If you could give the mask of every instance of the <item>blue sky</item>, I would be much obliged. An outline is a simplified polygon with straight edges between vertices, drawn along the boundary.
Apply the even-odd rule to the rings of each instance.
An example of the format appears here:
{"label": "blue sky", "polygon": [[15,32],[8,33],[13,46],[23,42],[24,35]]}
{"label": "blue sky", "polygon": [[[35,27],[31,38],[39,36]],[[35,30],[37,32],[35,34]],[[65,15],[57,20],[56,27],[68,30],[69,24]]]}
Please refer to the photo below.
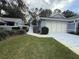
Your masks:
{"label": "blue sky", "polygon": [[68,9],[73,11],[76,12],[78,12],[79,14],[79,0],[73,0],[75,1],[64,9]]}
{"label": "blue sky", "polygon": [[39,8],[43,7],[41,8],[48,8],[52,10],[56,9],[67,10],[68,9],[79,13],[79,5],[78,7],[79,3],[79,0],[26,0],[28,1],[25,0],[27,5],[28,3],[30,8],[35,8],[35,7]]}

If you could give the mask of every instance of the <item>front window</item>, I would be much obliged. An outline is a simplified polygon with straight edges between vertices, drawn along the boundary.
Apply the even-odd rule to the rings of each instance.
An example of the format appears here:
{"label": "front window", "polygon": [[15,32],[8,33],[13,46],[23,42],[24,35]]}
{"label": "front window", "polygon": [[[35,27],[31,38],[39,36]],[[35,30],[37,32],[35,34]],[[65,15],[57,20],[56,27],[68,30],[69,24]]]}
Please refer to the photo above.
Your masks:
{"label": "front window", "polygon": [[16,24],[13,22],[6,21],[6,24],[9,26],[14,26]]}

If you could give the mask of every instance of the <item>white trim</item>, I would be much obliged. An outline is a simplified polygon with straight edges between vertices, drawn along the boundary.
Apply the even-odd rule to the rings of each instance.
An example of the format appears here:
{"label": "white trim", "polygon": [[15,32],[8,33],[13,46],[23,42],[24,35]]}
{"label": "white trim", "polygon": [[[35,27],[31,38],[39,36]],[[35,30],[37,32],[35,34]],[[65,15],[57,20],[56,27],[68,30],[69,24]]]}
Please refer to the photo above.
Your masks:
{"label": "white trim", "polygon": [[78,21],[79,19],[79,18],[72,19],[68,18],[63,18],[59,19],[61,18],[56,18],[44,17],[40,17],[40,19],[45,20],[47,20],[51,21],[49,20],[54,21],[61,21],[65,22],[74,21]]}

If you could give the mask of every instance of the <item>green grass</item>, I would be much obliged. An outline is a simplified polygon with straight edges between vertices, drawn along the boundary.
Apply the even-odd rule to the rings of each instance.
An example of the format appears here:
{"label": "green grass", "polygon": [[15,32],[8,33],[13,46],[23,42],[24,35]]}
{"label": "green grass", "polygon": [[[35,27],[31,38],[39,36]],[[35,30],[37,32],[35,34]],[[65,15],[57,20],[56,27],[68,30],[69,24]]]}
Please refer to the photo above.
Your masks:
{"label": "green grass", "polygon": [[79,56],[74,53],[71,51],[69,49],[58,42],[51,38],[39,38],[31,36],[25,35],[20,35],[22,36],[18,36],[10,38],[7,40],[1,41],[0,44],[0,59],[79,59]]}

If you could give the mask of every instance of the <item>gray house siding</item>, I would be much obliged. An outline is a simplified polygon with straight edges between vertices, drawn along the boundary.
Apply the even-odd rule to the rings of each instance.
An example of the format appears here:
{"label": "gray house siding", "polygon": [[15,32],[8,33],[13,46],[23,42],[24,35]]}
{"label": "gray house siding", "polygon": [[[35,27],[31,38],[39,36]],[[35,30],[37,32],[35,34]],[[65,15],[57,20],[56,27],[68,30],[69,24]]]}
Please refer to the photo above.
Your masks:
{"label": "gray house siding", "polygon": [[75,32],[75,23],[68,23],[67,26],[67,32]]}

